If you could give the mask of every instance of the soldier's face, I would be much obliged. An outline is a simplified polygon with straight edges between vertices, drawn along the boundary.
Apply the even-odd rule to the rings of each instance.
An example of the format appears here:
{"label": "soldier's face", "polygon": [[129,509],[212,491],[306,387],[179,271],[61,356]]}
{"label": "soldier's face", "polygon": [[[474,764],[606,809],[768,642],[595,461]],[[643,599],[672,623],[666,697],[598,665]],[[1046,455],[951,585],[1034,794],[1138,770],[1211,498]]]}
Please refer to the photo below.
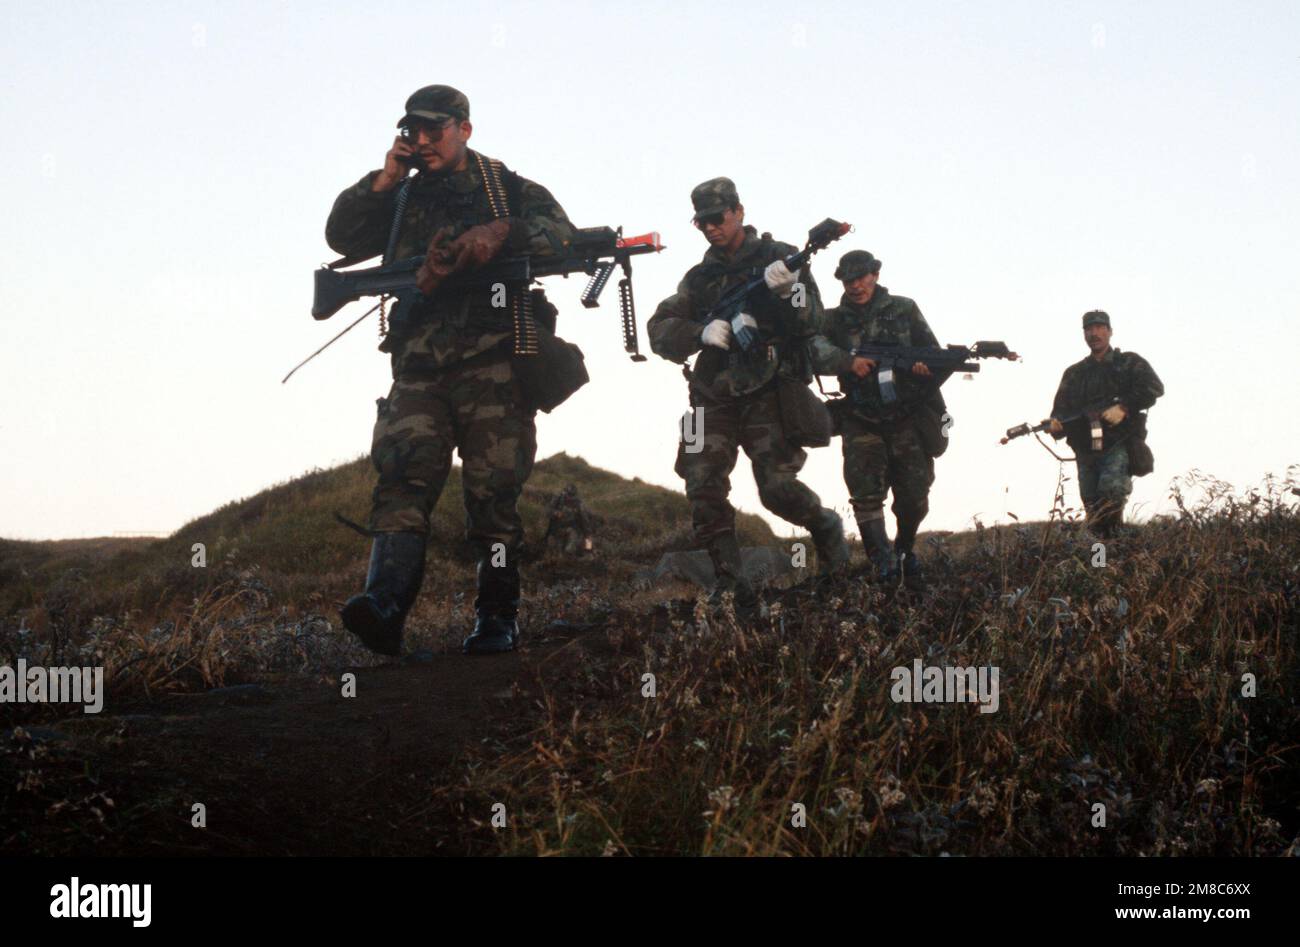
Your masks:
{"label": "soldier's face", "polygon": [[878,280],[879,273],[868,273],[854,279],[843,281],[845,293],[851,302],[859,305],[868,302],[873,294]]}
{"label": "soldier's face", "polygon": [[436,127],[428,123],[414,123],[410,129],[410,139],[427,170],[433,173],[445,173],[462,169],[467,162],[467,143],[472,133],[472,124],[468,121],[457,122],[453,120],[442,126]]}
{"label": "soldier's face", "polygon": [[1085,341],[1093,353],[1103,353],[1109,348],[1112,332],[1111,328],[1102,324],[1093,324],[1084,328]]}
{"label": "soldier's face", "polygon": [[728,208],[720,213],[704,216],[695,223],[712,246],[732,249],[743,242],[743,208]]}

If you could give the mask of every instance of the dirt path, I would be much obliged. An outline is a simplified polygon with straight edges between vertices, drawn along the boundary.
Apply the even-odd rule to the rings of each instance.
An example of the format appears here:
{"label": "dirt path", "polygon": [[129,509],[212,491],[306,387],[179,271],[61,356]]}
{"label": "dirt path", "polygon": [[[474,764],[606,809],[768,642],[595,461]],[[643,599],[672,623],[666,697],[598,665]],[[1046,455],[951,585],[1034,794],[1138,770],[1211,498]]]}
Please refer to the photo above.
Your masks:
{"label": "dirt path", "polygon": [[[114,714],[84,715],[29,729],[45,750],[32,765],[43,784],[5,799],[7,815],[0,817],[0,851],[71,854],[413,854],[446,851],[448,804],[432,787],[447,785],[464,746],[526,728],[530,703],[541,693],[546,678],[582,656],[584,628],[572,628],[541,635],[514,654],[473,659],[454,653],[432,655],[426,663],[347,669],[356,674],[356,697],[342,697],[341,673],[330,678],[279,675],[251,684],[133,704]],[[190,825],[195,802],[206,806],[206,829]],[[0,762],[0,778],[10,781],[14,752]]]}

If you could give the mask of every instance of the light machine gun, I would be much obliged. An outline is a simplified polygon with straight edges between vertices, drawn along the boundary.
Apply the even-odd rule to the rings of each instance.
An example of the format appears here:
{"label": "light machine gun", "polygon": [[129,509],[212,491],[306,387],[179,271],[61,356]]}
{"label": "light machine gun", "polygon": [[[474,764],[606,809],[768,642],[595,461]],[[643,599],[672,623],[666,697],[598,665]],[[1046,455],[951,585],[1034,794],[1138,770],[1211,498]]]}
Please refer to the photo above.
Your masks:
{"label": "light machine gun", "polygon": [[[490,262],[474,270],[453,275],[441,283],[435,293],[454,290],[526,285],[548,276],[584,273],[590,277],[580,297],[584,308],[597,308],[600,296],[616,267],[622,267],[623,275],[619,282],[620,308],[624,348],[635,362],[646,360],[639,351],[630,257],[664,250],[657,231],[628,238],[610,227],[576,229],[574,239],[560,254],[511,257]],[[334,267],[361,262],[351,258],[315,270],[312,315],[316,320],[328,319],[347,304],[367,296],[393,296],[397,300],[389,317],[390,332],[404,332],[416,318],[414,313],[431,299],[419,291],[415,278],[425,258],[423,254],[360,270],[342,270]],[[284,382],[300,367],[342,335],[342,331],[291,371]],[[343,330],[352,329],[359,319]]]}

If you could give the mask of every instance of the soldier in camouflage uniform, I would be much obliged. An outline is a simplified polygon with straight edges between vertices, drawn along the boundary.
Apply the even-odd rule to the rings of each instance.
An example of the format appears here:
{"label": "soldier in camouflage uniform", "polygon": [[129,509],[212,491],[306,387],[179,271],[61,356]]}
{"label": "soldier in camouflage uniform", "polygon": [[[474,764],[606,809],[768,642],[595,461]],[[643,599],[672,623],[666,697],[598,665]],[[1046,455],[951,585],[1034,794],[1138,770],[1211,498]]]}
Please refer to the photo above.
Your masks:
{"label": "soldier in camouflage uniform", "polygon": [[591,550],[592,516],[579,497],[576,485],[570,483],[556,496],[551,505],[546,539],[558,541],[565,556],[578,556]]}
{"label": "soldier in camouflage uniform", "polygon": [[521,286],[508,286],[506,305],[487,288],[438,291],[439,284],[452,274],[480,266],[498,255],[559,253],[573,238],[573,229],[564,211],[547,190],[466,147],[472,131],[467,97],[449,86],[434,85],[412,94],[382,169],[371,172],[338,195],[326,225],[327,244],[349,258],[362,259],[384,252],[397,225],[391,259],[426,256],[417,281],[426,298],[408,325],[392,326],[380,350],[391,353],[393,384],[387,396],[379,399],[371,451],[378,475],[369,522],[374,538],[365,592],[350,599],[342,613],[344,624],[375,652],[400,654],[402,625],[421,585],[430,516],[450,471],[453,447],[461,456],[468,539],[478,557],[477,623],[463,646],[466,654],[508,651],[516,645],[520,579],[516,558],[524,534],[516,503],[533,466],[535,451],[534,407],[526,402],[512,366],[512,345],[518,320],[530,318],[535,306],[553,310],[540,293]]}
{"label": "soldier in camouflage uniform", "polygon": [[[1051,433],[1058,440],[1064,437],[1075,452],[1080,493],[1091,531],[1108,538],[1122,523],[1124,508],[1132,488],[1131,460],[1135,452],[1145,452],[1146,412],[1164,392],[1164,386],[1148,362],[1138,354],[1110,347],[1112,329],[1109,314],[1096,309],[1083,315],[1084,338],[1092,354],[1065,370],[1053,403]],[[1094,442],[1094,423],[1101,437]]]}
{"label": "soldier in camouflage uniform", "polygon": [[[823,569],[838,567],[849,560],[841,522],[797,476],[807,459],[804,451],[788,441],[782,424],[777,393],[778,374],[809,381],[805,347],[821,316],[821,301],[808,269],[791,274],[782,261],[798,250],[744,224],[744,211],[732,180],[717,177],[698,186],[691,193],[695,223],[711,245],[701,262],[688,271],[674,294],[661,302],[646,327],[654,353],[679,364],[699,353],[692,368],[685,370],[698,440],[681,441],[674,471],[683,478],[691,505],[695,540],[709,552],[718,582],[714,592],[733,591],[739,605],[751,610],[756,604],[754,589],[743,575],[732,506],[728,500],[731,475],[741,446],[750,458],[762,505],[779,516],[810,531]],[[753,303],[743,321],[760,335],[756,355],[743,356],[733,350],[730,322],[719,319],[706,324],[703,319],[727,289],[762,274],[767,287]]]}
{"label": "soldier in camouflage uniform", "polygon": [[[864,250],[844,254],[834,275],[845,286],[840,305],[826,312],[826,332],[811,341],[814,367],[819,374],[836,374],[846,397],[840,406],[844,478],[875,579],[896,582],[901,559],[903,578],[911,589],[923,589],[922,570],[913,549],[916,533],[929,508],[928,495],[934,479],[934,461],[919,428],[922,411],[944,413],[942,397],[927,366],[918,362],[896,380],[899,401],[889,408],[883,403],[876,379],[868,377],[877,366],[873,360],[851,354],[854,349],[869,343],[938,348],[938,342],[914,300],[893,294],[877,281],[882,263]],[[891,508],[898,522],[892,548],[887,535],[883,509],[886,495],[892,489],[894,498]]]}

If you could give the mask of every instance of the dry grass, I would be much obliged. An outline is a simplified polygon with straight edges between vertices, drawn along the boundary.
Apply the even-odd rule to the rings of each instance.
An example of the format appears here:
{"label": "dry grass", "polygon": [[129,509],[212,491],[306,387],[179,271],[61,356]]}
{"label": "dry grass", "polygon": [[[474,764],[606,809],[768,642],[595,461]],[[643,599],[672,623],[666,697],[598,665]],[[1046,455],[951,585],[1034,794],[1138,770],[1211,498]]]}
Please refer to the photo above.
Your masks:
{"label": "dry grass", "polygon": [[[30,543],[0,540],[0,664],[24,658],[32,665],[102,665],[111,701],[241,683],[275,671],[311,672],[380,661],[341,629],[336,608],[364,582],[370,541],[335,521],[335,511],[363,523],[375,475],[368,459],[361,458],[340,467],[312,472],[216,510],[161,540],[104,539]],[[538,462],[520,504],[527,537],[535,543],[545,532],[549,500],[568,482],[577,483],[584,501],[599,514],[598,557],[570,564],[548,549],[525,550],[532,563],[524,569],[527,599],[523,616],[569,617],[575,599],[586,609],[592,590],[625,584],[635,570],[654,563],[663,552],[690,546],[689,508],[682,494],[592,467],[582,459],[561,453]],[[473,624],[474,566],[463,540],[464,522],[459,468],[454,469],[433,516],[428,568],[422,594],[409,620],[407,642],[414,649],[458,650],[467,624]],[[774,542],[773,534],[762,519],[746,513],[737,519],[745,543]],[[57,714],[57,707],[0,706],[0,720],[24,721]],[[194,543],[205,544],[206,567],[192,566]]]}
{"label": "dry grass", "polygon": [[[564,455],[541,463],[523,504],[530,535],[541,535],[545,496],[572,478],[601,515],[603,556],[577,565],[549,557],[530,566],[526,619],[607,616],[603,629],[585,636],[581,657],[555,670],[542,691],[516,703],[516,719],[500,738],[466,747],[467,758],[433,790],[429,817],[445,827],[444,851],[544,854],[1277,854],[1296,849],[1300,826],[1300,712],[1295,703],[1300,547],[1296,468],[1244,495],[1195,471],[1172,487],[1179,515],[1150,523],[1108,544],[1106,567],[1094,566],[1092,541],[1060,504],[1049,522],[930,539],[931,591],[924,597],[886,596],[856,580],[771,593],[771,614],[752,624],[688,600],[656,606],[653,592],[626,597],[626,577],[666,549],[684,545],[685,501],[681,495],[617,478]],[[11,610],[0,624],[0,663],[104,664],[111,697],[147,697],[241,682],[268,671],[310,672],[373,661],[339,630],[333,604],[357,587],[367,544],[329,519],[332,508],[359,519],[370,477],[359,462],[297,480],[198,520],[163,542],[99,552],[74,568],[47,549],[6,544]],[[447,557],[431,575],[410,624],[414,647],[454,648],[471,616],[472,576],[458,560],[459,485],[450,483],[435,524]],[[972,705],[899,704],[889,700],[890,671],[919,658],[926,664],[1000,667],[1000,710],[982,715]],[[189,544],[208,542],[209,571],[189,569]],[[40,706],[4,707],[13,723],[32,719]],[[496,801],[507,806],[507,828],[486,824]],[[771,541],[770,531],[747,520],[748,541]],[[1257,678],[1258,696],[1242,697],[1244,673]],[[642,697],[645,673],[654,673],[657,697]],[[1106,828],[1091,825],[1096,803],[1106,805]],[[806,827],[792,826],[792,805],[806,810]]]}
{"label": "dry grass", "polygon": [[[1299,850],[1300,712],[1295,701],[1300,543],[1295,472],[1238,498],[1223,484],[1195,473],[1174,485],[1182,512],[1108,544],[1106,567],[1094,567],[1091,537],[1060,517],[1040,526],[978,531],[966,552],[953,557],[935,541],[933,591],[922,601],[886,598],[856,581],[825,594],[794,589],[756,626],[685,604],[666,615],[664,628],[650,629],[642,615],[622,614],[607,629],[610,655],[577,665],[536,700],[536,725],[513,741],[478,748],[458,779],[445,786],[448,826],[473,826],[458,839],[464,850],[487,853],[566,854],[961,854],[1270,855]],[[898,704],[889,699],[890,670],[920,657],[926,665],[1000,666],[1001,709],[982,716],[973,705]],[[511,819],[503,830],[453,816],[486,812],[504,802]],[[1257,678],[1258,696],[1242,697],[1242,674]],[[646,672],[656,675],[657,698],[641,696]],[[806,828],[791,825],[795,803],[806,807]],[[1106,807],[1106,828],[1091,823],[1096,803]]]}

